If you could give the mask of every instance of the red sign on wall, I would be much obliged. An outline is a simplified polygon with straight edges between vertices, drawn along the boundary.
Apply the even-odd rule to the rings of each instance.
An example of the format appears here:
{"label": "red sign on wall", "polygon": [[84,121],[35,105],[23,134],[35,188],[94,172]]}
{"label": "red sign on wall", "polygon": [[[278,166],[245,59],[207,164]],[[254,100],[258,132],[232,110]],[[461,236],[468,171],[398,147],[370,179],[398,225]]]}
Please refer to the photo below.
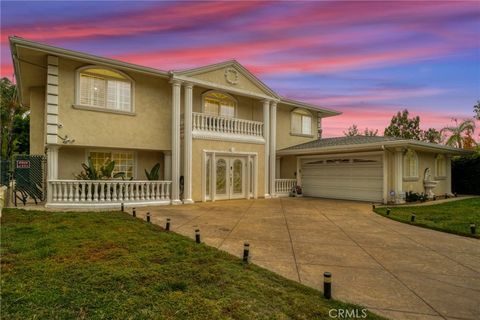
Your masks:
{"label": "red sign on wall", "polygon": [[30,161],[28,160],[17,160],[16,163],[16,168],[21,169],[25,169],[30,168]]}

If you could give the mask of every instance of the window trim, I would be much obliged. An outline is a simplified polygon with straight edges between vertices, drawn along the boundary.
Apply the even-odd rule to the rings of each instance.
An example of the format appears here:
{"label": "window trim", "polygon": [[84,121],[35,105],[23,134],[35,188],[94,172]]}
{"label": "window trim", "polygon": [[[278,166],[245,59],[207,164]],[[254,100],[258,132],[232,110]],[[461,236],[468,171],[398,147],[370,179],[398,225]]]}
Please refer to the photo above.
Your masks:
{"label": "window trim", "polygon": [[[123,152],[129,152],[133,153],[133,158],[134,162],[132,172],[133,181],[137,180],[138,174],[138,155],[137,151],[133,150],[125,149],[119,149],[99,148],[89,148],[85,149],[85,163],[88,163],[88,159],[90,155],[91,152],[99,152],[106,153],[111,152],[109,153],[116,152],[120,153]],[[116,179],[112,178],[112,180],[118,180]]]}
{"label": "window trim", "polygon": [[[76,69],[75,80],[74,104],[72,106],[73,108],[78,109],[90,111],[95,111],[99,112],[112,113],[126,115],[136,115],[135,110],[135,80],[130,76],[124,72],[110,67],[98,65],[88,65]],[[81,73],[88,74],[90,73],[84,71],[89,69],[103,69],[117,73],[121,75],[126,78],[126,80],[130,82],[131,88],[130,96],[131,100],[131,110],[129,111],[119,110],[104,108],[88,105],[84,105],[80,103],[80,77]],[[96,76],[100,78],[106,79],[119,80],[118,78],[100,75],[92,74],[92,76]]]}
{"label": "window trim", "polygon": [[[313,122],[314,124],[313,118],[313,114],[308,110],[300,108],[296,108],[291,111],[290,112],[290,135],[295,136],[313,138],[314,136],[314,131]],[[296,114],[302,116],[306,116],[310,117],[310,134],[303,133],[303,119],[302,118],[301,125],[302,125],[301,130],[302,132],[294,132],[293,129],[293,115]]]}
{"label": "window trim", "polygon": [[[222,94],[228,97],[234,101],[235,102],[234,113],[234,117],[232,118],[237,118],[238,112],[238,99],[237,99],[229,93],[218,90],[209,90],[202,93],[202,101],[201,108],[202,114],[205,114],[205,99],[208,94],[217,93]],[[226,117],[219,115],[216,117],[226,118]]]}
{"label": "window trim", "polygon": [[[408,149],[403,156],[403,170],[402,174],[403,178],[403,181],[417,181],[419,178],[419,160],[418,155],[416,151],[412,149]],[[406,167],[407,154],[411,153],[414,157],[415,164],[416,170],[416,175],[414,176],[407,176],[406,173]]]}
{"label": "window trim", "polygon": [[[436,155],[434,159],[434,179],[439,180],[443,180],[447,178],[447,160],[445,155],[440,153]],[[444,175],[438,175],[439,170],[437,160],[441,159],[439,158],[443,158],[443,167]]]}

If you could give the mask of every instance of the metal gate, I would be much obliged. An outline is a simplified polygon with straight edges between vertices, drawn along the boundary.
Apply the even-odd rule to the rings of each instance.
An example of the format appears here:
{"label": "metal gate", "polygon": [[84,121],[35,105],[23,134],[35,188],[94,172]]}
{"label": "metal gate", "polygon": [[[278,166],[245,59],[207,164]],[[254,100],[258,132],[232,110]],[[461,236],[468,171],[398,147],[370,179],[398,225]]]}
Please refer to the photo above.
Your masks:
{"label": "metal gate", "polygon": [[15,207],[17,204],[17,200],[19,200],[25,205],[27,201],[32,200],[36,203],[44,201],[46,197],[46,157],[43,155],[16,155],[13,162],[14,168],[13,178],[14,180],[14,197]]}

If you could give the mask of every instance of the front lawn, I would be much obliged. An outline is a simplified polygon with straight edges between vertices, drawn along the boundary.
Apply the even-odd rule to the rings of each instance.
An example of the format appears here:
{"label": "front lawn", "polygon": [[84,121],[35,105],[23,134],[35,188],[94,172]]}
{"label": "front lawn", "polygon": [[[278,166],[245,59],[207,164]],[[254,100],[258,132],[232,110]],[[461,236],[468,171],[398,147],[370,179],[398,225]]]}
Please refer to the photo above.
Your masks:
{"label": "front lawn", "polygon": [[[329,319],[328,312],[331,308],[353,309],[362,307],[324,299],[322,293],[289,280],[254,265],[244,266],[240,259],[205,245],[197,245],[191,240],[120,212],[100,213],[52,213],[6,209],[1,220],[1,317],[5,319],[233,319]],[[370,319],[382,319],[375,315],[369,314]]]}
{"label": "front lawn", "polygon": [[[374,211],[384,216],[398,221],[432,229],[465,236],[480,238],[480,198],[471,198],[468,199],[453,201],[440,204],[427,205],[423,206],[407,206],[391,207],[390,215],[386,215],[387,211],[387,207],[376,208]],[[476,223],[476,234],[472,235],[470,229],[470,223]],[[416,215],[415,222],[410,221],[413,212]]]}

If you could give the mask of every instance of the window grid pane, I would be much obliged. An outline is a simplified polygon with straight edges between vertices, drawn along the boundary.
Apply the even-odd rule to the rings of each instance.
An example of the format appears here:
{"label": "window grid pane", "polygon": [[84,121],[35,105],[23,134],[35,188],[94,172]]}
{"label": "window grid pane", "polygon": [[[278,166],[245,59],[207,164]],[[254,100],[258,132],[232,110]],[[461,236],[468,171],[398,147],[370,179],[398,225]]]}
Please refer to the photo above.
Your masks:
{"label": "window grid pane", "polygon": [[302,119],[301,115],[294,113],[292,115],[292,132],[295,133],[301,133],[302,131]]}
{"label": "window grid pane", "polygon": [[311,117],[307,116],[302,116],[302,134],[311,134]]}
{"label": "window grid pane", "polygon": [[80,74],[79,103],[82,105],[124,111],[132,111],[131,94],[131,83],[127,81],[116,80],[112,79],[106,79],[88,74],[84,74]]}

